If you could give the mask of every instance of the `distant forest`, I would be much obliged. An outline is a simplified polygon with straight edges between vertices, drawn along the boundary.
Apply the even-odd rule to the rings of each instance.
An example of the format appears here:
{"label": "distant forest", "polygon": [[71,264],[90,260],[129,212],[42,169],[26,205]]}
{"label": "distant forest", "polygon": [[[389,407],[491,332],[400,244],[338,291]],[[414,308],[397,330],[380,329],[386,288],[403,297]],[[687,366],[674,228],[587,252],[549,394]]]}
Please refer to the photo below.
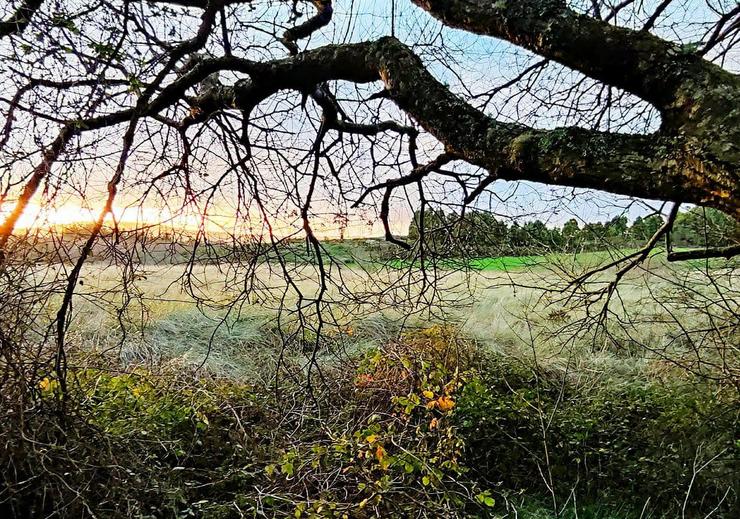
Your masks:
{"label": "distant forest", "polygon": [[[484,211],[470,211],[463,215],[436,210],[416,211],[410,223],[408,234],[409,242],[419,242],[420,228],[424,230],[423,242],[437,254],[455,256],[461,255],[478,256],[538,254],[551,251],[570,252],[597,251],[610,247],[629,247],[640,246],[652,237],[665,222],[664,218],[658,214],[636,218],[630,226],[626,215],[621,215],[605,222],[579,224],[576,219],[570,219],[561,227],[549,227],[540,220],[509,224]],[[740,224],[722,212],[711,208],[695,207],[687,211],[679,213],[670,233],[670,241],[673,247],[722,247],[740,243]]]}

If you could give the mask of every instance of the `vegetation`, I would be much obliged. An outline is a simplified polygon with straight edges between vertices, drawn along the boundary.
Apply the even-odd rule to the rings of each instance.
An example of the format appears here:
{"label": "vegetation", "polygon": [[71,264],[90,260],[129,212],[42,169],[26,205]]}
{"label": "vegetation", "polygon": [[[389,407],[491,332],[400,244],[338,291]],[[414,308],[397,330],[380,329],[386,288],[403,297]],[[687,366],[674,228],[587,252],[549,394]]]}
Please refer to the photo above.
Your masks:
{"label": "vegetation", "polygon": [[0,517],[110,519],[258,518],[734,519],[740,507],[740,184],[740,6],[736,0],[144,0],[5,0],[0,9]]}
{"label": "vegetation", "polygon": [[[411,221],[408,232],[409,241],[420,240],[420,228],[423,227],[424,241],[437,255],[458,257],[521,256],[540,254],[551,252],[572,252],[599,251],[612,247],[639,247],[657,233],[665,222],[661,215],[656,214],[645,217],[638,216],[630,226],[626,216],[620,215],[606,222],[586,223],[582,227],[576,219],[570,219],[561,227],[549,227],[538,219],[521,224],[515,221],[510,225],[485,211],[472,210],[463,215],[436,210],[426,210],[423,215],[418,210]],[[676,247],[723,247],[740,243],[740,223],[722,212],[709,208],[695,207],[679,214],[672,226],[670,241]]]}
{"label": "vegetation", "polygon": [[327,363],[323,375],[333,382],[308,406],[297,404],[294,397],[305,385],[284,380],[276,388],[170,368],[154,370],[143,367],[123,372],[97,367],[71,371],[73,415],[59,416],[60,388],[52,376],[39,380],[35,407],[25,411],[21,429],[2,426],[4,481],[3,510],[14,517],[36,517],[53,513],[65,502],[65,516],[146,517],[238,517],[259,515],[306,517],[384,517],[422,514],[451,517],[548,517],[553,507],[562,516],[620,517],[700,517],[717,507],[715,517],[728,517],[736,502],[738,444],[734,437],[739,408],[736,391],[686,377],[612,380],[580,374],[577,378],[554,369],[491,353],[450,326],[435,326],[381,339],[346,328],[345,340],[372,343],[340,365]]}
{"label": "vegetation", "polygon": [[[404,517],[410,515],[457,517],[590,517],[607,519],[732,516],[737,504],[738,445],[736,435],[740,402],[733,378],[715,378],[722,371],[693,371],[689,335],[676,342],[659,309],[641,306],[641,319],[655,318],[643,337],[611,330],[612,348],[595,351],[596,337],[583,333],[574,344],[561,332],[570,320],[561,310],[519,302],[522,317],[495,318],[512,307],[508,288],[486,289],[462,321],[454,313],[438,324],[412,322],[401,328],[394,314],[380,314],[326,329],[319,343],[320,384],[305,367],[305,342],[316,339],[281,330],[265,310],[255,307],[223,325],[180,302],[153,307],[144,338],[128,337],[98,307],[84,307],[71,332],[74,342],[66,397],[52,371],[38,373],[30,402],[9,391],[2,394],[6,419],[0,428],[3,487],[0,510],[13,517],[36,517],[60,512],[65,516],[132,517]],[[171,285],[166,271],[158,270],[142,282],[150,294]],[[682,310],[684,326],[701,328],[706,315]],[[624,300],[639,300],[647,294],[644,286],[620,293]],[[521,271],[521,283],[533,274]],[[706,344],[704,361],[712,364]],[[177,290],[162,299],[176,299]]]}

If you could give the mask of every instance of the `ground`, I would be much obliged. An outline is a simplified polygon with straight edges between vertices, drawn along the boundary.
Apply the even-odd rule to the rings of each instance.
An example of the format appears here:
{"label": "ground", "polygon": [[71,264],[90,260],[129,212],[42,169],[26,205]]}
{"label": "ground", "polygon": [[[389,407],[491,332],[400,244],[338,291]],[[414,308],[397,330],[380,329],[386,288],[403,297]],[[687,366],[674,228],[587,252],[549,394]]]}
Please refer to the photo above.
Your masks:
{"label": "ground", "polygon": [[[106,473],[134,493],[101,492],[84,486],[83,481],[67,481],[71,488],[82,488],[81,499],[101,499],[102,516],[119,516],[152,517],[237,517],[254,515],[309,517],[362,517],[436,514],[470,517],[588,517],[606,519],[648,517],[703,516],[729,517],[736,504],[737,392],[723,375],[717,341],[732,345],[738,328],[728,320],[718,339],[705,332],[701,363],[683,330],[704,329],[720,310],[705,312],[675,298],[675,279],[683,279],[696,300],[712,301],[711,278],[735,287],[736,274],[723,263],[668,265],[660,255],[623,280],[611,318],[600,328],[584,309],[571,311],[560,294],[541,291],[612,257],[615,253],[481,259],[468,272],[448,271],[442,281],[445,296],[432,310],[414,314],[399,306],[355,303],[334,308],[336,322],[324,326],[320,337],[298,330],[289,313],[277,324],[282,278],[274,265],[262,265],[255,271],[265,288],[230,312],[222,305],[241,292],[240,273],[214,265],[195,265],[191,289],[182,288],[182,265],[140,265],[125,313],[114,311],[122,302],[119,268],[87,263],[68,338],[71,375],[83,425],[96,428],[100,443],[116,445],[114,462],[90,447],[80,424],[80,447],[69,447],[90,457],[86,470],[101,478],[97,463],[123,467]],[[343,265],[344,281],[354,288],[397,276],[417,266],[373,263],[363,260]],[[59,387],[51,373],[38,382],[42,399],[53,404]],[[46,453],[52,475],[68,462]],[[736,369],[736,350],[724,351],[725,368]],[[304,280],[298,286],[309,295],[316,290],[316,283]],[[314,264],[297,265],[293,273],[310,275]],[[44,507],[30,492],[31,511]],[[327,298],[339,301],[339,292],[331,287]],[[51,440],[39,431],[38,446]],[[613,268],[598,279],[610,281]],[[290,311],[294,297],[282,301]],[[199,304],[195,294],[212,304]]]}

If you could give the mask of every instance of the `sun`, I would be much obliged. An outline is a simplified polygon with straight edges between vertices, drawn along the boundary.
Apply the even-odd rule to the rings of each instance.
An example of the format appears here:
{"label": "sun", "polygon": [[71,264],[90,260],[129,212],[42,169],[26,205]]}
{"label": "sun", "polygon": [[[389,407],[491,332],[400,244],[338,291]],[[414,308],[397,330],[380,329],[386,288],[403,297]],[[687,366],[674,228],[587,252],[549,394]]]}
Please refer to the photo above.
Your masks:
{"label": "sun", "polygon": [[[115,221],[118,225],[135,227],[164,225],[186,230],[192,230],[205,228],[215,231],[220,231],[233,226],[237,220],[234,216],[230,216],[221,211],[214,214],[203,215],[196,209],[192,208],[174,213],[166,208],[133,205],[113,208],[112,215],[106,215],[106,225]],[[27,206],[14,226],[18,230],[29,230],[34,229],[41,230],[76,225],[90,225],[99,218],[101,208],[97,207],[84,207],[71,202],[62,204],[44,204],[32,203]],[[0,208],[0,221],[6,218],[13,209],[12,203]]]}
{"label": "sun", "polygon": [[[16,229],[48,228],[58,226],[70,225],[77,223],[86,223],[94,221],[94,216],[91,210],[69,205],[56,206],[50,205],[28,204],[19,218],[16,224]],[[10,205],[0,209],[0,219],[4,219],[14,208]]]}
{"label": "sun", "polygon": [[[78,224],[91,224],[99,217],[100,209],[85,207],[70,203],[59,205],[48,205],[30,204],[25,208],[16,225],[16,229],[39,229],[60,227]],[[171,218],[169,212],[158,208],[136,207],[128,207],[124,208],[114,208],[113,215],[119,224],[155,225],[164,222]],[[0,209],[0,219],[4,218],[13,208]],[[111,219],[110,215],[106,218]]]}

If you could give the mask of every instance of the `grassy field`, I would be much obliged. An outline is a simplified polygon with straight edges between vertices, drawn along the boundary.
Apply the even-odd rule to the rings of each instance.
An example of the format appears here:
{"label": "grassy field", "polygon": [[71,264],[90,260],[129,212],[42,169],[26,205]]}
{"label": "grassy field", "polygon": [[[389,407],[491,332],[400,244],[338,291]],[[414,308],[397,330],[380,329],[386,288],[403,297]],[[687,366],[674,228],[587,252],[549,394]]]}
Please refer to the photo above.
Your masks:
{"label": "grassy field", "polygon": [[[543,255],[505,256],[464,259],[437,260],[434,264],[439,268],[454,269],[466,268],[479,271],[504,271],[539,268],[546,268],[555,266],[566,265],[573,267],[593,268],[602,264],[633,253],[638,249],[614,249],[606,251],[601,251],[574,253],[554,253]],[[410,263],[399,260],[392,260],[388,264],[396,268],[408,268]],[[665,260],[665,252],[658,249],[650,254],[652,259]]]}
{"label": "grassy field", "polygon": [[[347,301],[342,289],[330,282],[325,297],[334,322],[328,322],[326,330],[337,330],[344,326],[388,327],[389,333],[377,336],[387,340],[403,326],[415,326],[435,320],[453,323],[487,347],[515,355],[531,355],[530,334],[537,334],[538,350],[558,352],[539,359],[563,364],[577,354],[587,361],[614,362],[620,372],[633,364],[645,366],[648,358],[659,359],[666,344],[673,344],[681,331],[678,321],[706,319],[700,312],[691,312],[682,301],[675,300],[675,279],[679,276],[698,294],[705,293],[706,304],[713,303],[706,265],[682,264],[669,268],[659,254],[646,264],[651,271],[638,270],[624,279],[617,291],[619,305],[613,305],[614,317],[636,323],[628,328],[615,324],[611,345],[599,346],[592,330],[575,327],[588,313],[582,308],[565,306],[558,294],[547,294],[542,288],[565,286],[569,279],[627,252],[621,251],[564,255],[488,258],[471,261],[472,272],[442,272],[438,281],[441,293],[430,308],[399,305],[397,299],[364,297]],[[96,350],[118,347],[123,358],[175,358],[193,365],[203,365],[234,375],[251,368],[253,351],[275,340],[264,331],[281,307],[289,312],[295,309],[296,294],[287,289],[282,271],[274,266],[262,266],[252,275],[259,280],[257,294],[242,296],[241,272],[222,269],[213,265],[196,265],[187,284],[183,282],[183,268],[175,265],[147,266],[138,271],[123,315],[115,311],[121,304],[120,269],[91,263],[84,270],[70,333],[84,346],[95,345]],[[393,263],[387,268],[364,270],[346,267],[333,275],[355,293],[372,292],[388,285],[399,285],[410,274]],[[308,263],[292,270],[297,287],[308,298],[318,291],[316,267]],[[639,343],[646,354],[632,358],[601,356],[603,350],[618,350],[620,340],[632,348]],[[734,269],[723,269],[722,282],[731,287],[737,282]],[[597,275],[594,284],[611,281],[614,269]],[[122,324],[135,331],[121,340]],[[730,302],[738,293],[729,291]],[[719,259],[717,265],[729,264]]]}
{"label": "grassy field", "polygon": [[[514,270],[549,269],[554,267],[581,268],[594,268],[607,262],[613,261],[636,252],[638,250],[626,248],[620,249],[609,249],[611,250],[574,253],[554,253],[542,255],[516,256],[502,256],[482,258],[462,259],[443,259],[431,262],[436,268],[452,270],[459,269],[466,269],[493,272],[497,271],[506,272]],[[713,268],[727,266],[729,262],[723,259],[714,260],[691,260],[682,263],[688,268],[702,268],[708,265]],[[648,256],[653,264],[666,262],[666,255],[663,249],[657,248]],[[407,268],[419,265],[411,265],[408,261],[392,260],[385,263],[395,268]],[[351,265],[357,260],[349,259],[345,249],[337,256],[337,260]],[[677,247],[673,251],[687,251],[692,249]],[[330,255],[333,250],[329,249]]]}
{"label": "grassy field", "polygon": [[[314,263],[293,265],[294,286],[288,285],[276,265],[260,265],[254,273],[258,291],[242,295],[244,271],[197,264],[186,279],[181,265],[142,265],[123,297],[119,268],[89,262],[83,271],[68,338],[68,352],[86,423],[94,425],[102,441],[116,445],[114,458],[94,450],[84,436],[67,448],[96,459],[67,484],[80,489],[98,464],[114,467],[111,483],[129,492],[105,494],[110,507],[128,507],[127,517],[147,517],[145,507],[158,506],[157,517],[239,517],[255,515],[307,517],[397,517],[422,514],[429,516],[623,519],[684,517],[731,517],[737,503],[735,470],[738,396],[730,381],[737,373],[736,327],[731,310],[740,301],[735,270],[697,265],[668,266],[659,257],[622,279],[604,324],[593,319],[601,304],[575,304],[556,289],[573,276],[612,258],[612,252],[586,255],[481,259],[468,271],[440,271],[439,298],[415,307],[399,304],[399,297],[419,297],[421,274],[413,269],[344,267],[331,273],[319,336],[311,305],[304,306],[307,329],[300,328],[295,288],[308,297],[318,293]],[[39,382],[43,396],[53,399],[53,378]],[[602,286],[614,276],[614,269],[601,273],[590,288]],[[374,288],[391,285],[398,289],[373,298]],[[53,465],[73,474],[64,458],[55,457]],[[346,286],[361,296],[347,298]],[[46,478],[30,469],[27,477]]]}

